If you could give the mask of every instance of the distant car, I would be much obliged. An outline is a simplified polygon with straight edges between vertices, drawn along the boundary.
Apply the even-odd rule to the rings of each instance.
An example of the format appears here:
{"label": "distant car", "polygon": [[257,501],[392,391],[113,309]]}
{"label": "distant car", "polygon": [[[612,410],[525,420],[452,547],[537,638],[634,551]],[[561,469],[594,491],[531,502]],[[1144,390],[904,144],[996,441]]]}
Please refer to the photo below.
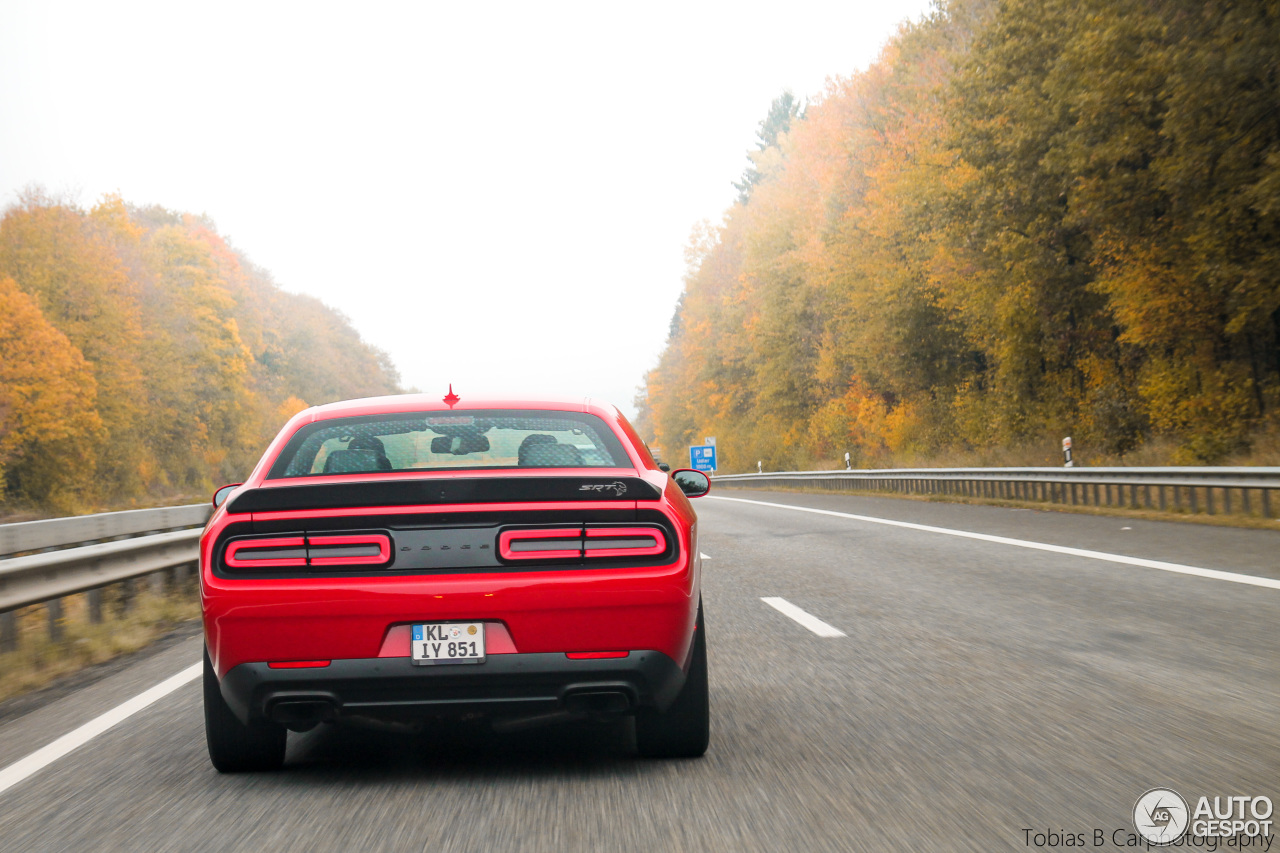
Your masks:
{"label": "distant car", "polygon": [[660,472],[631,425],[614,407],[591,402],[499,401],[464,403],[450,391],[444,401],[416,395],[355,400],[308,409],[288,421],[245,483],[221,488],[201,542],[201,588],[205,634],[204,701],[208,753],[222,772],[279,768],[288,734],[330,721],[419,723],[434,718],[487,718],[499,727],[633,715],[639,752],[650,757],[693,757],[707,749],[709,702],[696,518],[688,499],[709,491],[708,477],[696,471]]}

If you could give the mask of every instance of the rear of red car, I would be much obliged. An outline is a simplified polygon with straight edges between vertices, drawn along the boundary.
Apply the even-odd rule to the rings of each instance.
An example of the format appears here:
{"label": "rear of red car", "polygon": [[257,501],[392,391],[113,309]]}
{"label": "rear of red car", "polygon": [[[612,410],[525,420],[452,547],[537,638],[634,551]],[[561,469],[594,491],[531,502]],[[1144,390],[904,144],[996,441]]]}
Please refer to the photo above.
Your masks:
{"label": "rear of red car", "polygon": [[660,472],[628,423],[611,406],[504,402],[452,406],[409,395],[337,404],[303,412],[285,427],[250,478],[215,512],[201,541],[201,572],[206,644],[206,719],[211,758],[220,771],[272,767],[282,762],[286,729],[304,730],[322,721],[399,721],[479,715],[507,725],[615,714],[637,716],[637,743],[650,755],[697,755],[707,748],[706,678],[695,515],[677,482]]}

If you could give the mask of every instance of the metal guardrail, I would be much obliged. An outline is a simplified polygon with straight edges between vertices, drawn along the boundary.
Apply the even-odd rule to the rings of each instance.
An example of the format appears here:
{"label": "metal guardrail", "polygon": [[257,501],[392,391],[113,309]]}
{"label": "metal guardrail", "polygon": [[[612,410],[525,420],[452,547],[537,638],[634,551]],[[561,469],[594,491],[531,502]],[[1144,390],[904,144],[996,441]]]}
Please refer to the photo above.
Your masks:
{"label": "metal guardrail", "polygon": [[872,469],[720,475],[713,478],[716,486],[737,487],[756,485],[836,491],[862,491],[945,496],[1086,506],[1137,508],[1246,515],[1272,519],[1280,484],[1280,467],[1132,467],[1065,468],[988,468]]}
{"label": "metal guardrail", "polygon": [[[1280,508],[1280,467],[1128,468],[955,468],[847,470],[720,475],[713,480],[720,487],[774,486],[842,492],[883,492],[1076,505],[1137,508],[1246,515],[1274,518],[1273,509]],[[201,504],[0,525],[0,604],[0,650],[13,644],[13,610],[32,604],[49,602],[50,631],[56,635],[62,597],[88,590],[92,596],[104,586],[158,572],[181,569],[197,562],[200,531],[213,509]],[[100,602],[90,604],[91,613],[100,610]]]}
{"label": "metal guardrail", "polygon": [[109,513],[0,525],[0,561],[0,650],[14,647],[16,640],[13,610],[33,604],[49,602],[50,633],[58,636],[62,597],[89,590],[91,620],[101,619],[101,600],[97,593],[105,586],[158,572],[183,570],[197,562],[199,537],[212,509],[208,504]]}
{"label": "metal guardrail", "polygon": [[192,505],[106,513],[0,525],[0,557],[23,552],[32,552],[122,537],[203,525],[212,513],[212,507],[208,504]]}

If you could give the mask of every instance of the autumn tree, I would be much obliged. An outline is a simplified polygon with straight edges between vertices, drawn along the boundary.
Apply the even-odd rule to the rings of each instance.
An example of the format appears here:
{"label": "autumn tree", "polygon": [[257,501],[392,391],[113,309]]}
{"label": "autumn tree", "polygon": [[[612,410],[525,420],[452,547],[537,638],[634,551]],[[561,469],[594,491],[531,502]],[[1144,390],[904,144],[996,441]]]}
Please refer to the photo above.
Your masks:
{"label": "autumn tree", "polygon": [[0,499],[47,506],[56,511],[73,514],[94,497],[95,452],[99,445],[103,425],[96,409],[96,385],[90,366],[76,347],[44,318],[35,299],[20,290],[11,278],[0,278]]}

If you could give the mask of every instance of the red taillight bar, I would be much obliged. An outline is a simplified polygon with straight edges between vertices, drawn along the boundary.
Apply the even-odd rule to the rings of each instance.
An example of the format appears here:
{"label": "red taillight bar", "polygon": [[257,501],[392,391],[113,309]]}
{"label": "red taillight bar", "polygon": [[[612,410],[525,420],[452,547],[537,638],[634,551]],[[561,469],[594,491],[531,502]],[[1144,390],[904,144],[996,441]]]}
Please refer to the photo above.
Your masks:
{"label": "red taillight bar", "polygon": [[[599,528],[587,527],[585,531],[587,539],[584,548],[587,557],[633,557],[657,555],[666,551],[667,545],[666,539],[661,530],[657,528]],[[609,539],[652,539],[652,545],[628,545],[612,548],[606,547]],[[591,539],[604,539],[604,542],[592,543]]]}
{"label": "red taillight bar", "polygon": [[[224,558],[227,567],[235,569],[251,569],[289,567],[353,565],[383,565],[391,561],[391,541],[384,533],[304,537],[300,536],[245,539],[231,541],[227,546]],[[377,554],[342,554],[323,556],[311,556],[311,549],[342,549],[359,546],[374,546],[377,550]],[[291,549],[302,550],[302,555],[286,557],[271,556],[271,552]],[[255,552],[269,552],[262,557],[255,557]]]}
{"label": "red taillight bar", "polygon": [[607,659],[624,658],[629,656],[629,651],[598,651],[594,652],[567,652],[566,657],[574,660]]}
{"label": "red taillight bar", "polygon": [[[378,565],[388,562],[391,556],[389,538],[381,533],[371,535],[343,535],[308,537],[308,557],[310,565],[317,566],[342,565]],[[372,555],[337,556],[325,557],[310,557],[310,548],[353,546],[358,545],[375,545],[378,549],[378,554]]]}
{"label": "red taillight bar", "polygon": [[[251,539],[234,541],[227,546],[224,560],[229,568],[300,567],[307,565],[305,550],[306,545],[304,537],[282,537],[278,538]],[[304,556],[283,558],[273,557],[254,559],[251,555],[239,556],[241,551],[265,549],[276,550],[290,549],[299,548],[304,549]]]}
{"label": "red taillight bar", "polygon": [[[581,557],[581,528],[557,528],[555,529],[513,530],[503,531],[499,537],[499,553],[504,559],[513,560],[542,559],[564,559]],[[518,551],[513,550],[512,545],[518,542],[544,539],[576,540],[577,547],[570,549],[533,549]]]}
{"label": "red taillight bar", "polygon": [[[667,552],[668,542],[663,530],[657,527],[607,527],[589,525],[583,528],[518,529],[503,531],[499,537],[499,553],[506,560],[555,559],[637,557],[655,556]],[[541,548],[533,544],[539,540],[562,540],[566,545],[572,543],[577,547],[570,549],[549,543]],[[519,548],[520,542],[532,544]]]}

